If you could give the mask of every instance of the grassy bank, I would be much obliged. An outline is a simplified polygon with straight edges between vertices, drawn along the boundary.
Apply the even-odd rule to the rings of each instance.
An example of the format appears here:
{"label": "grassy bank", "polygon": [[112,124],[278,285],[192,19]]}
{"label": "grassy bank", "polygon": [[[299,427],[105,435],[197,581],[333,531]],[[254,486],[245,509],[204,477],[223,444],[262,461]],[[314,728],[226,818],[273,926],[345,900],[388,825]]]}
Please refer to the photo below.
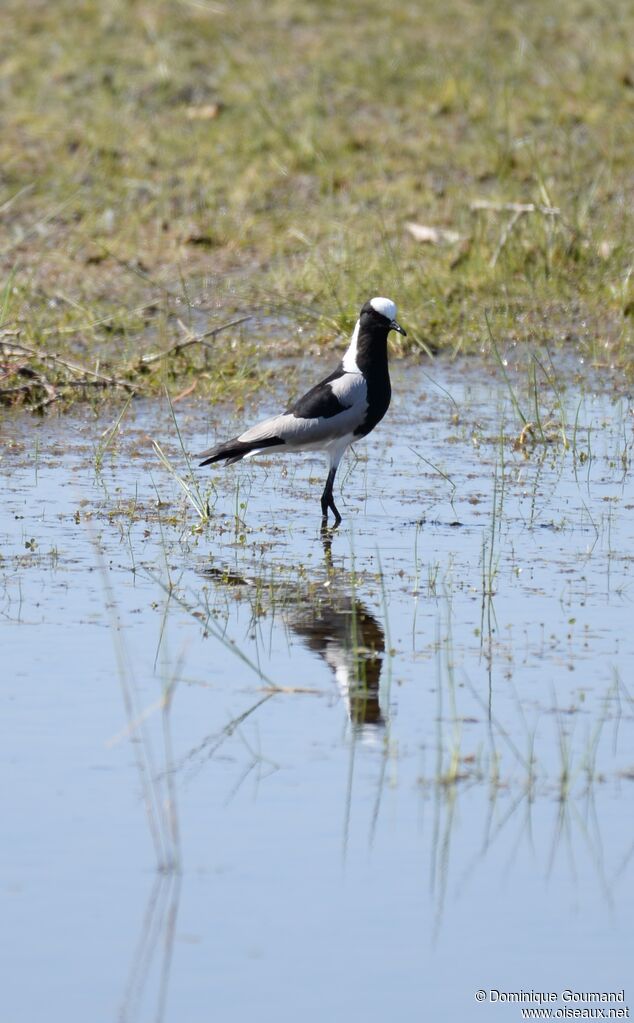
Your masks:
{"label": "grassy bank", "polygon": [[[148,392],[166,382],[213,396],[220,384],[214,353],[196,343],[148,364],[140,360],[246,313],[255,318],[212,339],[228,365],[221,384],[240,398],[262,384],[261,340],[286,353],[309,343],[328,344],[349,327],[362,300],[376,292],[396,298],[413,347],[424,351],[474,352],[489,345],[484,310],[499,341],[535,339],[577,344],[596,361],[633,365],[631,268],[634,146],[634,66],[627,40],[634,38],[634,9],[625,0],[506,3],[484,0],[336,4],[286,0],[268,3],[154,2],[5,2],[0,53],[4,121],[0,135],[0,242],[4,330],[0,378],[7,400],[56,401],[45,389],[75,379],[62,393],[68,399],[91,392],[50,356],[58,356]],[[19,346],[50,357],[39,361]]]}

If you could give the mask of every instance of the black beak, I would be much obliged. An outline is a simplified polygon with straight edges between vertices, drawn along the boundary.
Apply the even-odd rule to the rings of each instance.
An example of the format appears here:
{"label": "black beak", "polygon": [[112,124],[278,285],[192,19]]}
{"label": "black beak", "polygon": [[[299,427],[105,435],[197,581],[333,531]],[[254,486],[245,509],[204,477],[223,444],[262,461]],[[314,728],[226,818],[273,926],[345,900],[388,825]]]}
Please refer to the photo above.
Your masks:
{"label": "black beak", "polygon": [[396,320],[392,320],[390,324],[390,329],[392,329],[404,336],[407,336],[406,332],[399,324]]}

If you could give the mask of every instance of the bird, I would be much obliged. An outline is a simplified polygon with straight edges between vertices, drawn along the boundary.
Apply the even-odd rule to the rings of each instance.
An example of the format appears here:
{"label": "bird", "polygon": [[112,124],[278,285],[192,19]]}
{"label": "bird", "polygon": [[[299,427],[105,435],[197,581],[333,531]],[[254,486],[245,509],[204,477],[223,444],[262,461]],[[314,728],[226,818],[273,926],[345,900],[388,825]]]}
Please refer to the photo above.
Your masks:
{"label": "bird", "polygon": [[200,454],[200,468],[224,460],[226,466],[265,452],[323,451],[328,457],[328,475],[321,498],[322,529],[328,529],[328,512],[332,511],[334,518],[333,528],[337,528],[342,520],[333,498],[333,487],[337,469],[346,450],[351,443],[368,435],[383,418],[390,404],[391,396],[387,345],[389,333],[394,330],[406,337],[406,332],[396,320],[397,308],[392,300],[382,297],[373,297],[362,306],[348,348],[336,369],[288,407],[285,412],[267,419],[229,440],[218,444]]}

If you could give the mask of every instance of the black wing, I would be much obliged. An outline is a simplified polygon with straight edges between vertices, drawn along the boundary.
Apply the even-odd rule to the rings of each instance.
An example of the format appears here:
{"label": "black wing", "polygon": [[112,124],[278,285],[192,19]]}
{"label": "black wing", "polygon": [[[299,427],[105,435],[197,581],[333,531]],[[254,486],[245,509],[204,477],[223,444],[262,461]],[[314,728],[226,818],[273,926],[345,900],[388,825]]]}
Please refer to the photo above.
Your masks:
{"label": "black wing", "polygon": [[314,386],[286,410],[286,414],[290,414],[298,418],[308,419],[325,418],[332,418],[350,407],[350,403],[343,403],[333,390],[330,384],[344,376],[345,372],[341,365],[327,377]]}

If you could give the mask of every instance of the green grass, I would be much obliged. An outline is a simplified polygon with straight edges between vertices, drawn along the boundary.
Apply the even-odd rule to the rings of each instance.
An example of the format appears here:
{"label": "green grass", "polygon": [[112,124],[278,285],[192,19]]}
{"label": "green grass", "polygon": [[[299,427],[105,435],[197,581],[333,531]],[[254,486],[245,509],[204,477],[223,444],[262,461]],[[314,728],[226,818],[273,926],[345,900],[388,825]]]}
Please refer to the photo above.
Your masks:
{"label": "green grass", "polygon": [[[170,345],[187,329],[202,332],[243,311],[268,317],[217,339],[219,353],[231,360],[223,382],[239,399],[262,385],[260,337],[284,353],[336,341],[370,293],[387,293],[397,300],[413,349],[472,353],[490,349],[485,309],[496,339],[579,344],[590,359],[632,368],[632,167],[634,160],[634,80],[627,40],[634,36],[634,8],[626,1],[504,4],[498,0],[431,0],[427,3],[274,1],[266,4],[163,0],[143,2],[7,0],[0,44],[4,122],[0,138],[0,287],[9,284],[3,303],[7,325],[27,344],[111,368],[149,392],[198,380],[198,393],[218,393],[218,367],[193,349],[148,374],[139,371],[138,353]],[[422,245],[405,228],[411,222],[456,231],[460,241]],[[514,214],[504,203],[534,203],[536,211]],[[498,208],[472,209],[482,199]]]}

